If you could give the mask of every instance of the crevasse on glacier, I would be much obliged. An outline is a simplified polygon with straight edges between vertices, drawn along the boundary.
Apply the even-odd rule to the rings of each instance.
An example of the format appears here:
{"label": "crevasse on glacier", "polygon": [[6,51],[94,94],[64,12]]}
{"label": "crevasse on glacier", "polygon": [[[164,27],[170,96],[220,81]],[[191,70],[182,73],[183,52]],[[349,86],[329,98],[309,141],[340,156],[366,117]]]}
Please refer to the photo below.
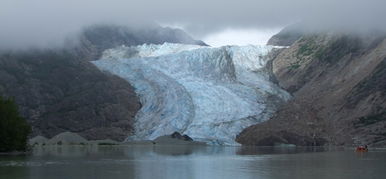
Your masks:
{"label": "crevasse on glacier", "polygon": [[93,62],[98,68],[124,78],[134,86],[143,106],[136,116],[135,127],[135,135],[126,140],[133,140],[154,139],[159,136],[171,134],[176,131],[189,135],[195,140],[218,144],[236,144],[234,140],[237,134],[247,127],[268,119],[276,109],[277,102],[289,99],[290,95],[270,81],[270,74],[266,67],[267,61],[264,57],[272,48],[271,46],[227,46],[216,48],[188,45],[166,43],[162,45],[145,45],[134,47],[122,47],[106,50],[100,59]]}

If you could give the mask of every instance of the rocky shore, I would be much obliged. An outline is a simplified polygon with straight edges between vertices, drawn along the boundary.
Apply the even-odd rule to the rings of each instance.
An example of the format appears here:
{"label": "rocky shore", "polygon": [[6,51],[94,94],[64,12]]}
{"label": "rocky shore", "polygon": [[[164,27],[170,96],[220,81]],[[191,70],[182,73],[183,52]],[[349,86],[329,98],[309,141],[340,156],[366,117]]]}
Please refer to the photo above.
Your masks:
{"label": "rocky shore", "polygon": [[161,136],[153,140],[132,141],[128,141],[120,142],[110,139],[98,140],[88,140],[84,138],[76,133],[68,132],[64,132],[55,136],[50,139],[48,139],[42,136],[37,136],[28,140],[28,144],[33,147],[35,146],[62,145],[206,145],[206,143],[202,142],[195,141],[187,135],[181,135],[180,133],[176,132],[170,135]]}

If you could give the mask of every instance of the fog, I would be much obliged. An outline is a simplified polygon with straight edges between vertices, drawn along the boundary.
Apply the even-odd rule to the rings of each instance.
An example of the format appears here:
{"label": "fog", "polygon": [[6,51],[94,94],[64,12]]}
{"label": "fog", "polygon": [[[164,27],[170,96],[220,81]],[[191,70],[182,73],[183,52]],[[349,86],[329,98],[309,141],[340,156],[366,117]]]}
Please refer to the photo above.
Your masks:
{"label": "fog", "polygon": [[[386,1],[382,0],[253,0],[237,0],[232,1],[218,0],[65,0],[0,0],[0,48],[6,48],[40,46],[53,46],[61,44],[64,38],[79,31],[84,26],[100,23],[105,23],[135,26],[153,22],[163,25],[169,25],[182,28],[197,39],[207,39],[227,31],[240,32],[268,32],[263,39],[274,31],[290,24],[302,21],[310,22],[316,28],[332,27],[346,30],[375,28],[384,30],[386,26],[383,19],[386,15]],[[231,39],[237,39],[237,33],[232,33]]]}
{"label": "fog", "polygon": [[228,45],[251,45],[249,44],[258,45],[265,45],[272,36],[278,33],[281,29],[282,28],[260,29],[240,29],[228,28],[221,31],[220,31],[208,34],[200,39],[204,41],[207,44],[214,47],[218,47]]}

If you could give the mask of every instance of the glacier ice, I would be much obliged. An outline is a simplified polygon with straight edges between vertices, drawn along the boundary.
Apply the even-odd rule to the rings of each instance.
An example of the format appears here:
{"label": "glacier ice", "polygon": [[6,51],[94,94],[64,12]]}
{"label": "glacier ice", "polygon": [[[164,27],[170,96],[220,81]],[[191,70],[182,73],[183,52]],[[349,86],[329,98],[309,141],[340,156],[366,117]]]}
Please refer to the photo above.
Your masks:
{"label": "glacier ice", "polygon": [[154,139],[159,136],[170,134],[176,131],[190,136],[196,140],[216,144],[227,144],[232,145],[237,144],[234,140],[237,134],[247,127],[268,119],[276,109],[277,105],[272,101],[284,101],[290,98],[289,94],[270,81],[270,75],[267,65],[267,59],[263,57],[274,47],[268,46],[226,46],[217,48],[189,45],[165,43],[161,45],[147,44],[134,47],[119,47],[105,51],[100,59],[93,62],[99,69],[117,75],[131,83],[134,87],[140,99],[142,107],[136,116],[134,125],[135,135],[126,140],[133,140]]}

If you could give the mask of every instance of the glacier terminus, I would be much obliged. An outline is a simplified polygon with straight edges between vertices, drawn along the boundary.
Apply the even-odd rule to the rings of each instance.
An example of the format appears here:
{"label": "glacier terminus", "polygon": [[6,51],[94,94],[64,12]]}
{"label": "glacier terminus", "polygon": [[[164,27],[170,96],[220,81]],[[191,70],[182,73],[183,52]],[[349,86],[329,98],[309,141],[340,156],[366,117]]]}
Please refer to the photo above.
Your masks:
{"label": "glacier terminus", "polygon": [[236,145],[235,138],[243,129],[249,126],[269,119],[280,103],[290,99],[290,94],[283,90],[271,80],[272,76],[269,69],[267,54],[275,47],[269,46],[226,46],[217,48],[194,45],[165,43],[161,45],[148,44],[132,47],[123,46],[105,51],[100,59],[92,62],[101,70],[118,76],[126,80],[133,85],[140,99],[142,107],[136,116],[134,124],[135,134],[126,140],[152,140],[159,136],[171,134],[176,131],[190,136],[195,140],[215,144]]}

